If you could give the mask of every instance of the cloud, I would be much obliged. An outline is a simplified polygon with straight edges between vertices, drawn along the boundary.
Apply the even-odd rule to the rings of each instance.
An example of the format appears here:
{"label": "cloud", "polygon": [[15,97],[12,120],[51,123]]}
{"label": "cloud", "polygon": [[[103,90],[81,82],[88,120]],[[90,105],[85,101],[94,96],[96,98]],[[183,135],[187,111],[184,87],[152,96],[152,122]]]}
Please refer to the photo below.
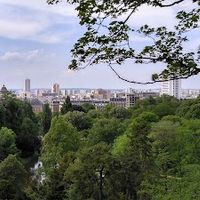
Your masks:
{"label": "cloud", "polygon": [[73,6],[69,5],[70,4],[61,3],[53,5],[48,5],[46,1],[47,0],[36,0],[32,1],[24,0],[1,0],[1,4],[12,6],[16,6],[21,7],[28,9],[40,11],[47,13],[52,13],[70,17],[74,17],[77,15],[75,10]]}
{"label": "cloud", "polygon": [[[63,6],[51,6],[47,5],[44,1],[38,0],[31,1],[17,0],[13,1],[9,0],[1,0],[0,4],[0,8],[3,12],[0,13],[0,37],[18,40],[26,40],[35,41],[40,43],[51,44],[60,43],[67,40],[69,35],[73,34],[73,30],[76,33],[75,18],[72,17],[75,16],[73,8],[67,5]],[[64,26],[66,28],[63,30]]]}
{"label": "cloud", "polygon": [[47,24],[46,25],[42,22],[39,22],[35,21],[35,22],[27,20],[13,20],[7,19],[9,20],[4,19],[0,19],[0,27],[1,27],[0,31],[0,35],[4,37],[8,37],[12,39],[17,39],[22,38],[26,39],[26,37],[30,37],[37,34],[38,33],[44,29]]}
{"label": "cloud", "polygon": [[17,62],[15,61],[23,62],[27,62],[42,58],[44,56],[45,56],[43,51],[41,50],[36,49],[34,50],[24,52],[14,51],[8,51],[4,53],[1,55],[0,56],[0,61],[9,62],[12,61]]}
{"label": "cloud", "polygon": [[175,20],[176,12],[173,8],[163,8],[153,7],[145,5],[143,5],[134,13],[130,19],[129,24],[135,26],[141,26],[147,24],[151,27],[153,27],[166,26],[171,28],[172,27],[176,24],[176,18]]}

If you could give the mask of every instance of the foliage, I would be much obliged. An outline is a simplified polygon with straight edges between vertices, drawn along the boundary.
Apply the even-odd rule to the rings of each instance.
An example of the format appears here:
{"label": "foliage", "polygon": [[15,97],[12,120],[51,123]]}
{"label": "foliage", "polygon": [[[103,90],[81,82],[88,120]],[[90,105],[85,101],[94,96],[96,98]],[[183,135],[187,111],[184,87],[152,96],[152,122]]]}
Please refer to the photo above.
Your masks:
{"label": "foliage", "polygon": [[133,116],[137,115],[144,111],[147,111],[152,112],[159,116],[161,118],[168,115],[174,115],[176,112],[176,110],[180,104],[180,101],[170,96],[164,95],[162,96],[155,99],[154,99],[151,97],[143,100],[139,100],[136,104],[134,108],[137,109],[133,111]]}
{"label": "foliage", "polygon": [[98,142],[102,142],[102,141],[108,144],[111,144],[117,136],[121,134],[122,131],[123,133],[123,127],[119,122],[119,120],[115,119],[109,119],[103,118],[95,121],[90,131],[88,138],[89,142],[90,142],[93,144],[97,144]]}
{"label": "foliage", "polygon": [[103,143],[96,144],[97,145],[82,149],[78,154],[77,158],[73,164],[69,168],[65,175],[66,180],[69,179],[72,181],[68,193],[68,199],[95,199],[99,200],[104,199],[109,199],[109,194],[106,193],[109,191],[106,191],[110,185],[108,185],[109,173],[109,165],[111,161],[111,156],[109,152],[109,146]]}
{"label": "foliage", "polygon": [[183,117],[190,119],[192,118],[193,119],[200,119],[200,98],[196,98],[198,99],[186,100],[180,105],[180,106],[177,111],[177,114]]}
{"label": "foliage", "polygon": [[48,132],[51,125],[52,114],[51,110],[49,106],[49,104],[44,104],[43,109],[42,115],[41,118],[41,122],[42,130],[43,134],[46,134]]}
{"label": "foliage", "polygon": [[[200,196],[199,190],[200,184],[199,180],[200,166],[200,121],[195,113],[198,113],[199,99],[180,101],[168,96],[163,96],[156,98],[149,98],[139,101],[134,108],[129,109],[107,106],[101,110],[91,110],[87,112],[69,111],[64,115],[55,115],[52,120],[50,129],[42,139],[42,151],[40,151],[40,141],[38,135],[40,116],[35,117],[28,104],[14,99],[8,99],[8,102],[0,103],[0,114],[3,126],[0,130],[0,199],[39,200],[65,199],[74,200],[80,199],[111,200],[132,200],[138,199],[153,200],[182,199],[186,200],[191,199],[198,200]],[[41,163],[38,170],[29,166],[26,162],[33,162],[36,153],[40,154]],[[18,115],[13,114],[14,121],[10,113],[12,109],[18,111]],[[28,174],[20,161],[27,167]],[[11,125],[15,130],[10,130]]]}
{"label": "foliage", "polygon": [[27,102],[24,102],[15,98],[11,96],[6,96],[6,95],[0,100],[1,116],[4,116],[2,122],[3,126],[8,128],[12,130],[16,135],[16,144],[17,148],[22,151],[21,152],[23,157],[27,157],[31,156],[38,151],[40,146],[40,142],[38,137],[38,133],[39,131],[37,119],[34,113],[33,113],[31,105]]}
{"label": "foliage", "polygon": [[85,103],[81,105],[83,109],[83,111],[87,113],[91,110],[95,109],[95,106],[89,103]]}
{"label": "foliage", "polygon": [[63,104],[61,108],[61,114],[63,115],[67,113],[68,112],[73,110],[73,107],[71,103],[70,98],[68,95],[67,98],[66,98],[64,103]]}
{"label": "foliage", "polygon": [[116,106],[114,107],[110,110],[108,115],[112,118],[113,116],[113,118],[122,119],[130,118],[130,114],[129,110],[125,109],[127,108],[119,107]]}
{"label": "foliage", "polygon": [[85,113],[76,111],[72,111],[74,112],[68,112],[65,116],[68,121],[75,127],[76,127],[78,131],[79,131],[91,128],[91,120]]}
{"label": "foliage", "polygon": [[21,132],[18,134],[17,145],[18,148],[21,149],[22,157],[27,157],[31,156],[35,153],[37,153],[40,149],[40,141],[38,137],[38,128],[34,122],[29,118],[24,118],[21,125]]}
{"label": "foliage", "polygon": [[79,140],[78,136],[77,131],[72,125],[71,123],[66,120],[64,116],[59,116],[53,118],[51,127],[48,133],[44,136],[43,143],[42,155],[41,159],[44,167],[46,171],[50,170],[57,166],[62,160],[63,156],[69,151],[75,151],[78,149],[79,145]]}
{"label": "foliage", "polygon": [[[138,28],[137,22],[131,20],[136,11],[144,6],[157,8],[157,12],[162,12],[163,8],[179,6],[183,9],[182,4],[189,0],[178,0],[171,2],[167,0],[139,0],[127,1],[129,0],[116,1],[106,0],[108,1],[84,0],[80,1],[74,0],[67,0],[68,3],[76,6],[76,10],[80,21],[80,25],[86,27],[86,30],[82,37],[75,43],[73,49],[71,50],[73,58],[69,67],[71,69],[83,68],[100,63],[106,63],[118,77],[127,82],[142,84],[149,84],[169,79],[186,78],[196,75],[200,72],[198,65],[199,61],[198,57],[200,52],[196,49],[190,53],[185,46],[185,42],[189,40],[188,36],[190,32],[199,28],[198,24],[200,20],[199,0],[190,0],[188,6],[183,10],[178,10],[175,18],[177,23],[174,27],[169,29],[165,26],[157,27],[150,27],[147,23]],[[165,65],[165,69],[160,73],[156,73],[152,75],[152,81],[142,82],[127,79],[120,76],[113,66],[122,64],[131,59],[137,64],[161,63]],[[143,47],[139,49],[135,46],[137,46],[130,38],[137,37],[147,37],[150,41],[145,43]],[[46,0],[50,4],[54,4],[59,2],[62,0]]]}
{"label": "foliage", "polygon": [[15,133],[11,130],[7,128],[3,127],[0,130],[0,162],[4,160],[9,154],[15,154],[19,151],[18,150],[16,146],[16,137]]}
{"label": "foliage", "polygon": [[10,199],[23,200],[24,198],[24,191],[26,180],[25,175],[26,177],[26,172],[22,164],[19,160],[17,160],[16,156],[12,155],[10,155],[0,163],[0,199]]}

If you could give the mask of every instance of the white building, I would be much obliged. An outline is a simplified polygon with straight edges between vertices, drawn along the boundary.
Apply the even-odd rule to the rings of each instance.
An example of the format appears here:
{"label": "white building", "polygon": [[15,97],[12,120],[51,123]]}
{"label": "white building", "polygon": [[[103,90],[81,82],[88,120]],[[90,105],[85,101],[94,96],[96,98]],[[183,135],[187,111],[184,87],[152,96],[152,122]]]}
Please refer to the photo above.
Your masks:
{"label": "white building", "polygon": [[172,80],[164,82],[161,83],[161,95],[165,94],[168,95],[173,96],[178,99],[182,98],[181,97],[181,80],[179,79],[177,80]]}

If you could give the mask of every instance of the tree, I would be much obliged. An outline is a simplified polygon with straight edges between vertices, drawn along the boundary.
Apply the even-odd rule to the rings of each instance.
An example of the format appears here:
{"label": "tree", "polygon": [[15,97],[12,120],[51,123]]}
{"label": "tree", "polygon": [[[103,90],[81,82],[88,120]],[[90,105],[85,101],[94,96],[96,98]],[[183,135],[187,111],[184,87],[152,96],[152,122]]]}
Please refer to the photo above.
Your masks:
{"label": "tree", "polygon": [[0,162],[4,160],[9,154],[15,154],[19,151],[18,150],[16,146],[16,137],[15,133],[11,130],[7,128],[4,127],[0,129]]}
{"label": "tree", "polygon": [[63,104],[61,108],[61,113],[62,115],[67,113],[68,112],[73,110],[72,104],[71,103],[70,98],[68,95],[67,98],[66,98],[64,103]]}
{"label": "tree", "polygon": [[102,118],[104,119],[99,119],[95,121],[92,127],[89,132],[88,139],[92,144],[96,144],[100,142],[104,142],[108,144],[109,144],[113,143],[114,139],[118,136],[123,132],[123,123],[120,123],[120,121],[116,119],[110,119]]}
{"label": "tree", "polygon": [[[178,11],[176,15],[177,25],[171,30],[163,26],[155,28],[147,25],[146,24],[138,28],[132,21],[130,24],[130,20],[134,13],[143,6],[154,7],[162,9],[168,7],[181,6],[184,2],[188,2],[188,0],[175,0],[171,2],[167,0],[135,0],[131,1],[127,0],[118,1],[106,0],[108,1],[85,0],[81,1],[73,0],[67,0],[68,3],[75,5],[81,25],[86,27],[86,31],[82,37],[76,42],[72,50],[71,50],[73,58],[69,67],[71,69],[83,68],[100,63],[107,63],[113,72],[121,79],[128,82],[142,84],[150,84],[156,82],[165,81],[170,79],[185,78],[196,75],[200,72],[199,64],[200,50],[197,49],[193,52],[187,51],[184,44],[188,39],[187,35],[193,30],[198,28],[200,9],[199,10],[200,0],[189,0],[189,2],[193,8],[184,10]],[[138,64],[161,63],[166,65],[166,67],[161,73],[152,75],[152,81],[142,82],[128,80],[120,76],[114,68],[115,63],[121,65],[125,63],[125,61],[131,59]],[[145,44],[141,51],[135,48],[136,45],[131,40],[131,38],[138,34],[146,37],[151,40],[149,43]],[[62,0],[47,0],[48,4],[52,4],[60,2]],[[161,10],[157,12],[163,12]]]}
{"label": "tree", "polygon": [[44,104],[43,109],[42,115],[41,118],[41,122],[42,130],[43,134],[46,134],[48,132],[51,125],[52,114],[51,110],[49,106],[49,104]]}
{"label": "tree", "polygon": [[118,190],[120,190],[123,195],[124,199],[130,200],[133,199],[147,199],[140,196],[145,194],[139,194],[141,187],[143,181],[149,177],[153,170],[154,164],[151,150],[151,142],[148,136],[150,130],[150,124],[151,120],[149,121],[150,118],[147,113],[143,115],[138,117],[133,120],[129,125],[124,135],[119,136],[115,141],[113,146],[112,153],[115,158],[120,164],[117,174],[119,175],[115,177],[116,181],[120,183]]}
{"label": "tree", "polygon": [[41,144],[40,140],[38,136],[38,132],[39,132],[37,124],[33,122],[30,118],[27,117],[23,119],[21,126],[21,131],[18,135],[16,142],[17,146],[21,151],[21,156],[25,158],[29,157],[34,155],[34,153],[38,153],[40,149]]}
{"label": "tree", "polygon": [[172,115],[176,113],[176,110],[180,104],[180,100],[179,102],[176,98],[170,96],[164,95],[162,96],[154,99],[152,98],[151,97],[143,100],[139,100],[136,104],[133,111],[133,116],[137,116],[144,111],[149,111],[154,113],[160,117],[161,119],[163,116]]}
{"label": "tree", "polygon": [[5,109],[3,105],[0,105],[0,128],[4,126],[5,124],[5,117],[6,119],[5,113]]}
{"label": "tree", "polygon": [[31,105],[27,102],[24,102],[15,98],[12,96],[5,95],[0,101],[0,106],[2,109],[4,114],[3,114],[2,118],[3,126],[8,128],[12,130],[16,135],[16,145],[19,150],[21,150],[23,157],[28,157],[33,155],[35,151],[37,151],[39,147],[38,128],[37,119],[34,113],[33,113]]}
{"label": "tree", "polygon": [[88,113],[89,111],[95,109],[95,106],[89,103],[84,103],[81,105],[84,111],[84,112]]}
{"label": "tree", "polygon": [[177,110],[177,114],[180,116],[184,117],[188,119],[200,119],[200,98],[196,98],[198,99],[186,100],[184,101]]}
{"label": "tree", "polygon": [[199,143],[200,139],[199,135],[200,125],[199,127],[200,120],[185,120],[182,118],[174,116],[167,116],[153,126],[152,131],[150,135],[150,139],[152,140],[153,152],[156,165],[155,168],[157,172],[153,177],[151,181],[147,184],[148,192],[152,199],[158,200],[159,199],[198,199],[200,195],[198,188],[200,184],[198,178],[196,178],[199,174],[200,165],[199,164],[200,159],[199,158],[200,153],[199,150]]}
{"label": "tree", "polygon": [[125,108],[116,106],[112,108],[109,113],[110,117],[112,117],[120,119],[126,119],[130,117],[130,113],[129,110],[128,110]]}
{"label": "tree", "polygon": [[74,128],[70,122],[68,122],[64,116],[53,117],[51,127],[49,131],[44,137],[43,142],[43,146],[41,158],[45,171],[50,171],[54,168],[59,165],[59,164],[62,160],[67,152],[72,152],[77,150],[79,146],[79,139],[76,128]]}
{"label": "tree", "polygon": [[12,155],[10,155],[0,163],[0,199],[4,200],[9,199],[21,200],[25,199],[24,196],[24,190],[26,181],[26,177],[27,173],[22,164],[19,160],[17,160],[16,156]]}
{"label": "tree", "polygon": [[[83,148],[77,154],[77,159],[69,167],[65,174],[65,179],[70,181],[72,183],[67,191],[68,197],[73,200],[78,199],[94,199],[98,200],[111,199],[114,194],[109,189],[113,186],[109,183],[110,179],[110,174],[112,173],[110,167],[112,160],[112,155],[111,157],[109,146],[104,143],[100,143],[93,146]],[[117,197],[113,199],[118,199]]]}
{"label": "tree", "polygon": [[91,120],[85,113],[76,111],[72,111],[74,112],[68,112],[65,116],[66,119],[79,131],[91,128],[92,125]]}

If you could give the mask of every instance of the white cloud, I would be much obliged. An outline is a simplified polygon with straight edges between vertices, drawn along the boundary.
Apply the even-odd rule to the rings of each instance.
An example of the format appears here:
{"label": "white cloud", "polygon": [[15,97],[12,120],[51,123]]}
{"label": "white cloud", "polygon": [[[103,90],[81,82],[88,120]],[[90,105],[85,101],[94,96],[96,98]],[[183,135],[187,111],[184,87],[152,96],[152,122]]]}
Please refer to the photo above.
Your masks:
{"label": "white cloud", "polygon": [[27,0],[1,0],[1,3],[5,5],[13,6],[17,6],[26,8],[28,9],[40,11],[48,13],[52,13],[61,15],[66,16],[72,16],[70,17],[76,16],[76,12],[73,6],[70,5],[65,3],[61,3],[53,5],[48,5],[46,0],[31,0],[33,1]]}
{"label": "white cloud", "polygon": [[137,26],[141,26],[147,24],[151,27],[157,27],[162,26],[173,27],[176,23],[176,21],[175,17],[176,13],[174,9],[172,8],[162,8],[152,7],[144,5],[145,6],[142,6],[134,13],[129,22],[130,25]]}
{"label": "white cloud", "polygon": [[[18,0],[0,0],[0,9],[4,11],[0,13],[0,36],[5,38],[35,41],[42,43],[49,44],[62,42],[68,39],[67,37],[72,34],[72,32],[76,29],[75,25],[74,10],[71,6],[63,5],[64,4],[58,5],[49,6],[45,1],[37,0],[32,1]],[[66,27],[66,29],[60,33],[59,26]],[[68,30],[67,27],[71,27]]]}
{"label": "white cloud", "polygon": [[4,61],[8,62],[12,61],[16,62],[17,61],[24,62],[31,61],[42,58],[44,56],[45,56],[43,51],[41,50],[35,49],[33,50],[24,52],[14,51],[8,51],[4,53],[1,55],[0,56],[0,61]]}
{"label": "white cloud", "polygon": [[26,37],[30,37],[35,35],[39,33],[41,31],[46,28],[47,24],[46,24],[42,22],[25,20],[18,20],[4,19],[0,19],[0,28],[1,26],[0,32],[0,36],[12,38],[10,39],[17,39],[22,38],[26,39]]}

